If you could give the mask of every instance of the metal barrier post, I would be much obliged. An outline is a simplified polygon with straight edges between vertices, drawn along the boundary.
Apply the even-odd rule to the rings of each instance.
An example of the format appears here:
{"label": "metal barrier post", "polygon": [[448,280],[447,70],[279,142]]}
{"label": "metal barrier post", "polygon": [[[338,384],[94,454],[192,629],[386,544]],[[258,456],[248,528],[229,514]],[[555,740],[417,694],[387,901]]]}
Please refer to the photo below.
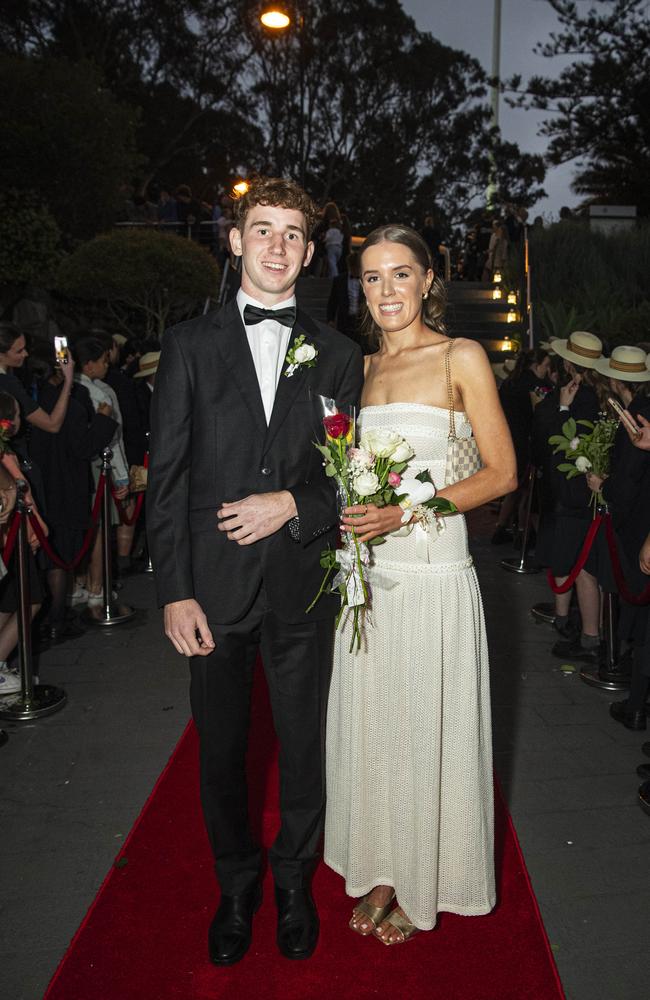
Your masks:
{"label": "metal barrier post", "polygon": [[0,719],[16,721],[28,721],[54,713],[64,706],[67,700],[66,694],[62,689],[49,685],[34,685],[33,674],[31,632],[32,620],[29,569],[29,548],[27,519],[32,509],[24,497],[28,487],[24,480],[18,480],[16,509],[21,516],[17,538],[16,565],[18,597],[17,619],[18,623],[18,646],[21,683],[21,692],[2,699],[0,705]]}
{"label": "metal barrier post", "polygon": [[527,560],[527,547],[529,534],[534,487],[537,473],[535,467],[531,466],[528,477],[528,490],[524,528],[522,532],[522,538],[520,558],[515,557],[502,560],[500,564],[502,568],[510,572],[521,574],[534,574],[540,572],[540,567]]}
{"label": "metal barrier post", "polygon": [[581,680],[590,686],[611,692],[626,690],[630,685],[630,676],[622,669],[617,657],[617,612],[616,595],[610,592],[604,593],[603,620],[605,643],[605,662],[596,670],[585,667],[580,671]]}
{"label": "metal barrier post", "polygon": [[134,609],[127,605],[114,603],[113,596],[111,545],[111,505],[112,501],[111,488],[112,479],[111,472],[111,464],[112,452],[110,448],[104,448],[102,455],[102,472],[105,477],[105,487],[102,499],[102,514],[100,530],[102,534],[102,575],[103,601],[101,606],[88,606],[83,615],[84,620],[92,625],[106,627],[123,623],[132,619],[136,613]]}

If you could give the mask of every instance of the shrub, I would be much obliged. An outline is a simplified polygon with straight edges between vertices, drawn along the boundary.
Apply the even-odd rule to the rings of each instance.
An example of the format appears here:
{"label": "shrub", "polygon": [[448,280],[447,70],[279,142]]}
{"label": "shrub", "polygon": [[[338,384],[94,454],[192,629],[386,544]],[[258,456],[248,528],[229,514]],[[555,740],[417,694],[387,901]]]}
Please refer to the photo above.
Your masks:
{"label": "shrub", "polygon": [[147,229],[121,229],[104,234],[81,246],[61,263],[57,277],[57,289],[66,295],[81,300],[92,300],[98,307],[106,309],[117,324],[129,333],[133,332],[133,317],[139,318],[146,336],[160,336],[166,327],[198,312],[208,297],[216,297],[219,285],[219,270],[214,260],[204,248],[184,238]]}
{"label": "shrub", "polygon": [[53,275],[60,258],[60,231],[53,217],[33,192],[22,192],[13,189],[0,193],[0,284],[30,284],[47,286]]}
{"label": "shrub", "polygon": [[533,301],[542,307],[537,310],[542,329],[536,331],[538,336],[567,336],[571,329],[585,328],[598,335],[610,345],[650,339],[650,225],[641,225],[632,231],[607,234],[596,232],[579,222],[564,222],[531,234],[531,252]]}

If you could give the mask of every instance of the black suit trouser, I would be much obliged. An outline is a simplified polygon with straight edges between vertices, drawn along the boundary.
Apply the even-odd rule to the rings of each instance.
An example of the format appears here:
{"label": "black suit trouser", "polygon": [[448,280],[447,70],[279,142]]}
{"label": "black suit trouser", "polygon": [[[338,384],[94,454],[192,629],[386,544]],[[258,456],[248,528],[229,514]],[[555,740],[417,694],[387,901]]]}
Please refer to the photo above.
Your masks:
{"label": "black suit trouser", "polygon": [[207,831],[215,858],[217,876],[223,893],[238,894],[258,879],[262,862],[261,847],[255,842],[249,825],[246,762],[253,674],[257,653],[261,652],[279,746],[280,802],[280,829],[268,856],[277,886],[294,889],[306,883],[316,865],[324,815],[325,795],[324,758],[325,713],[332,666],[333,620],[286,624],[269,608],[263,585],[250,609],[241,621],[228,625],[209,623],[216,646],[212,655],[192,658],[190,696],[193,716],[199,733],[201,798]]}

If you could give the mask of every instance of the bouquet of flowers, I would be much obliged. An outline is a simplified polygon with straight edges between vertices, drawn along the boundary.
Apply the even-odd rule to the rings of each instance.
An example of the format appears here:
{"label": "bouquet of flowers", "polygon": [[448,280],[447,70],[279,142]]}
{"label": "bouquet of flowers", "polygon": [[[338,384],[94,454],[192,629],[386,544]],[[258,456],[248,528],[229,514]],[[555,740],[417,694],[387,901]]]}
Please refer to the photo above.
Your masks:
{"label": "bouquet of flowers", "polygon": [[[549,444],[555,445],[554,454],[562,452],[568,461],[558,464],[558,470],[566,474],[567,480],[591,471],[600,478],[606,477],[609,471],[610,455],[619,421],[605,417],[594,423],[590,421],[570,418],[562,425],[562,435],[552,435],[549,439]],[[590,500],[595,516],[598,505],[604,503],[601,491],[592,491]],[[578,425],[586,427],[587,433],[578,434]]]}
{"label": "bouquet of flowers", "polygon": [[[405,439],[397,433],[386,429],[370,430],[362,434],[359,445],[355,447],[355,423],[353,417],[337,411],[328,413],[322,420],[325,430],[325,444],[314,444],[323,457],[326,476],[336,478],[341,508],[371,503],[377,506],[398,505],[403,509],[402,523],[407,523],[415,515],[425,530],[437,529],[439,515],[455,513],[457,509],[451,501],[436,497],[436,489],[427,470],[411,478],[403,476],[414,451]],[[320,562],[325,574],[318,593],[306,611],[311,610],[323,593],[338,590],[341,596],[341,608],[336,620],[337,628],[347,607],[352,609],[353,625],[350,651],[361,646],[362,613],[369,603],[368,569],[370,564],[370,550],[367,544],[359,542],[356,532],[346,532],[340,548],[333,550],[329,548],[322,552]],[[381,544],[385,539],[379,537],[372,540],[371,545]]]}

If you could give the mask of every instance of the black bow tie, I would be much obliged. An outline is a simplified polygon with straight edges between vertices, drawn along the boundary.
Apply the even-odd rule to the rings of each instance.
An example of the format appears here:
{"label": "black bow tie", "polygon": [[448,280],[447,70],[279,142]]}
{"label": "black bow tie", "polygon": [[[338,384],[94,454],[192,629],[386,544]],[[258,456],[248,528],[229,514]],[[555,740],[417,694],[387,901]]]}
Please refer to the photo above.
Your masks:
{"label": "black bow tie", "polygon": [[296,316],[296,310],[295,306],[291,306],[277,309],[268,309],[248,304],[244,307],[244,321],[247,326],[257,324],[267,319],[271,319],[279,323],[284,326],[291,328],[295,324]]}

